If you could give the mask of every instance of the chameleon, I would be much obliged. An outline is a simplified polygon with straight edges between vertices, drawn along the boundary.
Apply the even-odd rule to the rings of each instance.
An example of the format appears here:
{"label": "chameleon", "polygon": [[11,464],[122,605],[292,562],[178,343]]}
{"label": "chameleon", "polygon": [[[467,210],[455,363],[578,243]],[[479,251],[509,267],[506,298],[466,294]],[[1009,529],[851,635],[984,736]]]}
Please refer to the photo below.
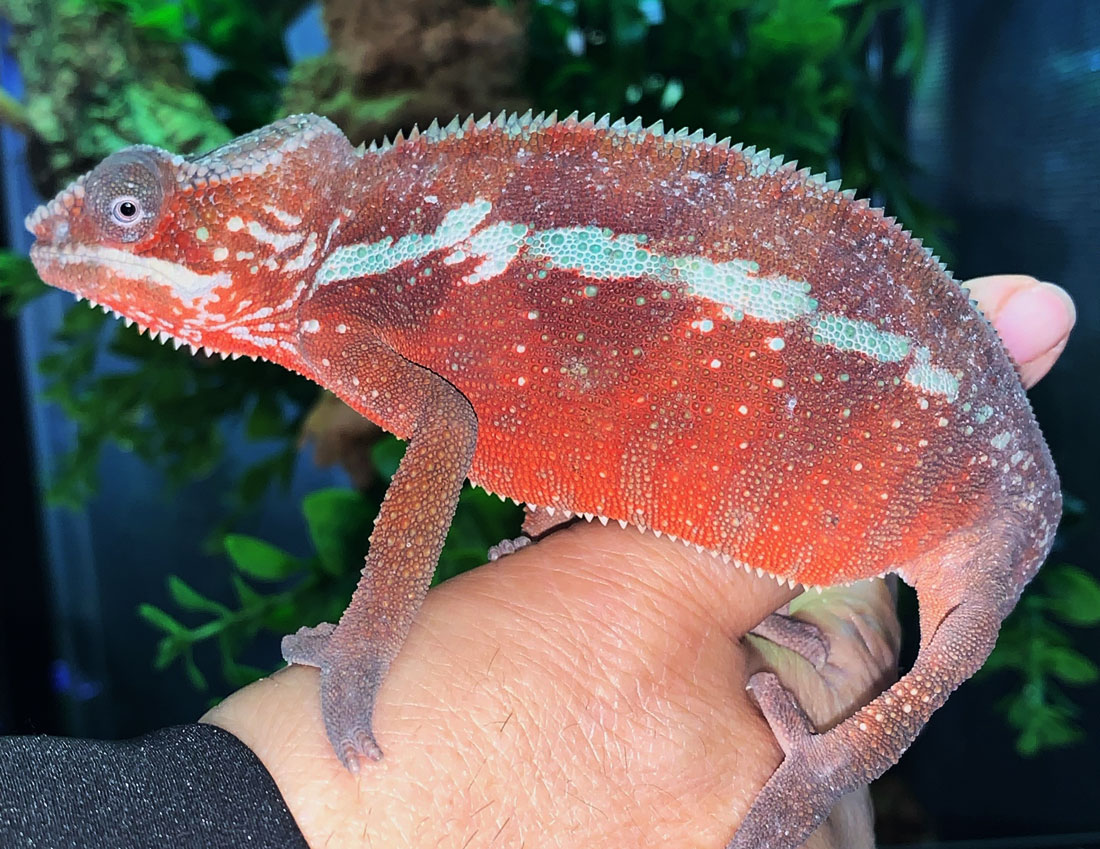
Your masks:
{"label": "chameleon", "polygon": [[290,116],[191,159],[142,144],[114,153],[28,217],[33,261],[44,280],[114,312],[160,339],[222,355],[262,357],[307,376],[408,444],[374,527],[362,577],[342,618],[283,638],[285,660],[319,667],[321,712],[335,753],[351,771],[382,754],[371,723],[376,695],[426,593],[464,480],[531,506],[527,529],[536,534],[577,515],[664,534],[791,587],[822,588],[894,572],[917,590],[921,635],[918,657],[906,675],[834,727],[817,731],[773,674],[755,673],[748,684],[786,755],[731,838],[730,849],[799,846],[841,795],[875,778],[895,763],[933,713],[989,656],[1001,624],[1051,548],[1062,507],[1058,477],[1018,376],[993,328],[934,254],[871,203],[766,151],[642,122],[529,114],[457,120],[356,149],[327,118]]}

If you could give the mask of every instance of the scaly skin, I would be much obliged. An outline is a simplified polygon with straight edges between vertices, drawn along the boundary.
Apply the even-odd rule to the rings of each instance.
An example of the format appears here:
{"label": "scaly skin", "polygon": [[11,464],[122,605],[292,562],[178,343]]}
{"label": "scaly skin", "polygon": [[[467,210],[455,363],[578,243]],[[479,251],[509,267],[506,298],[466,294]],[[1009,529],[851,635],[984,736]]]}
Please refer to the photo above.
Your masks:
{"label": "scaly skin", "polygon": [[146,147],[117,153],[27,219],[37,241],[31,256],[45,280],[114,310],[161,335],[226,354],[264,356],[313,378],[369,418],[411,442],[374,530],[363,579],[339,625],[306,629],[283,642],[287,660],[321,667],[324,719],[335,750],[348,767],[381,755],[370,724],[375,695],[424,595],[464,478],[560,517],[577,513],[669,534],[782,582],[824,587],[895,571],[918,589],[923,643],[913,669],[854,716],[819,734],[767,672],[749,682],[787,754],[732,840],[730,847],[796,847],[846,791],[879,775],[899,757],[937,706],[986,659],[1000,624],[1049,550],[1061,511],[1057,476],[1016,374],[993,330],[935,258],[880,212],[788,164],[711,139],[586,119],[503,118],[458,124],[355,151],[332,124],[314,116],[295,115],[192,161]]}

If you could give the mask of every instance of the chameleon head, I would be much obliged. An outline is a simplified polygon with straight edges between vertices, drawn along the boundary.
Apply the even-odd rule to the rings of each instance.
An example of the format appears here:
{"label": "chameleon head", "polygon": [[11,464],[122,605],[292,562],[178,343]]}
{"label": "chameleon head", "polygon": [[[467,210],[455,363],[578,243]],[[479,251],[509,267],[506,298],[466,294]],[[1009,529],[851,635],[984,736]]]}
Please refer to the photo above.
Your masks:
{"label": "chameleon head", "polygon": [[342,133],[326,119],[308,115],[288,117],[192,160],[150,146],[135,146],[114,153],[29,216],[25,225],[37,237],[30,256],[44,281],[112,310],[165,339],[226,354],[262,356],[292,367],[297,363],[295,312],[333,227],[330,198],[339,166],[356,155]]}

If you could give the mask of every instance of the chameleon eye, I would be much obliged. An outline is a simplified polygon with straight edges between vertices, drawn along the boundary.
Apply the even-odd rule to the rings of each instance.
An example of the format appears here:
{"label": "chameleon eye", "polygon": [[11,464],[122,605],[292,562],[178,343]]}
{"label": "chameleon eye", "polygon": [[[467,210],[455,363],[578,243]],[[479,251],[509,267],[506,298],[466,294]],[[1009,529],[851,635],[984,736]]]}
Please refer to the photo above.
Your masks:
{"label": "chameleon eye", "polygon": [[139,242],[154,231],[165,200],[166,179],[170,156],[153,148],[138,146],[119,151],[106,159],[90,173],[85,183],[85,209],[100,238],[106,241],[128,244]]}
{"label": "chameleon eye", "polygon": [[133,224],[140,220],[142,214],[142,210],[140,202],[137,198],[130,196],[123,196],[114,200],[111,209],[111,214],[114,221],[121,226],[128,226]]}

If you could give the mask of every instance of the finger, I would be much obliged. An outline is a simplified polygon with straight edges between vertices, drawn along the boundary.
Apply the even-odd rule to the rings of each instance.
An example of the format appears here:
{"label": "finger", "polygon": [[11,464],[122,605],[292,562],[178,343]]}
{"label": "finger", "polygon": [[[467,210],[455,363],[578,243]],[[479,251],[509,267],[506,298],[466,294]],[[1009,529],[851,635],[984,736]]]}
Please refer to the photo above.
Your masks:
{"label": "finger", "polygon": [[1024,275],[996,275],[972,279],[966,285],[984,313],[994,325],[1010,354],[1019,367],[1024,386],[1030,387],[1046,374],[1063,350],[1076,319],[1075,305],[1069,295],[1061,287]]}

